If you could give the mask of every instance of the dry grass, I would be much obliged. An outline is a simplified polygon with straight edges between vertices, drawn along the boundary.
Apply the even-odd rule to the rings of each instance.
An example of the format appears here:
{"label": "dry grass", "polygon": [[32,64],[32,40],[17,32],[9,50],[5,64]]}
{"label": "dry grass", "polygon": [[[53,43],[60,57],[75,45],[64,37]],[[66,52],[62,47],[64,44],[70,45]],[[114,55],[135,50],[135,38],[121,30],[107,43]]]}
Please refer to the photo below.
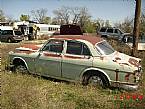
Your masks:
{"label": "dry grass", "polygon": [[[89,86],[85,87],[79,84],[70,83],[62,81],[56,82],[52,80],[32,75],[24,74],[26,75],[12,73],[4,70],[1,73],[1,105],[2,109],[103,109],[101,108],[108,109],[114,109],[119,108],[117,109],[127,108],[127,105],[128,106],[132,107],[129,109],[137,109],[135,108],[141,109],[145,108],[145,78],[144,79],[139,90],[134,92],[128,92],[123,90],[113,89],[114,90],[108,89],[99,89],[92,87]],[[18,47],[22,44],[18,44],[17,43],[13,44],[1,44],[0,46],[2,61],[2,67],[3,69],[7,61],[7,56],[9,51],[14,50],[14,48]],[[122,52],[129,54],[130,52],[127,48],[123,49],[122,48],[118,43],[110,41],[110,42],[114,47],[120,51],[123,50]],[[138,98],[138,96],[143,95],[143,99],[140,100],[138,99],[133,100],[132,98],[128,99],[124,98],[127,96],[125,95],[129,95],[131,97],[135,94]],[[145,71],[145,52],[139,52],[139,57],[141,57],[143,61],[142,64]],[[145,77],[145,73],[144,72],[144,77]],[[121,98],[123,95],[123,99]]]}

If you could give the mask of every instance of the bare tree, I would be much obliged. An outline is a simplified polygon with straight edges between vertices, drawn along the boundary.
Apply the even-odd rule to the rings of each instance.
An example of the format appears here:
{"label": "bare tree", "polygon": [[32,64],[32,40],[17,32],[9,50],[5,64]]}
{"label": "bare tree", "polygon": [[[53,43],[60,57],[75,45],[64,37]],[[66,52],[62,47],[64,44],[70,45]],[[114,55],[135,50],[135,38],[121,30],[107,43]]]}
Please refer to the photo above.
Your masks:
{"label": "bare tree", "polygon": [[126,17],[122,23],[117,23],[113,24],[116,25],[114,26],[120,28],[120,29],[124,31],[122,32],[131,33],[132,33],[133,27],[133,23],[134,19],[132,18]]}
{"label": "bare tree", "polygon": [[84,7],[80,9],[79,21],[78,21],[80,26],[81,26],[83,30],[84,28],[84,27],[87,21],[88,22],[89,21],[91,17],[88,12],[88,9]]}
{"label": "bare tree", "polygon": [[47,10],[42,8],[41,9],[33,10],[32,9],[31,14],[33,18],[33,19],[39,23],[44,23],[45,20],[48,19],[46,15],[47,14]]}
{"label": "bare tree", "polygon": [[68,7],[63,6],[62,8],[55,10],[52,12],[57,16],[55,18],[59,24],[69,24],[70,14],[71,16],[70,8]]}
{"label": "bare tree", "polygon": [[143,10],[141,17],[140,29],[140,33],[144,34],[145,36],[145,10]]}
{"label": "bare tree", "polygon": [[2,22],[6,20],[4,14],[4,13],[0,8],[0,22]]}
{"label": "bare tree", "polygon": [[85,24],[89,19],[90,21],[90,17],[92,16],[90,16],[87,8],[83,7],[66,7],[64,6],[59,9],[53,11],[53,12],[55,15],[55,23],[57,20],[58,24],[78,24],[83,28]]}
{"label": "bare tree", "polygon": [[79,20],[80,14],[80,8],[76,7],[72,8],[71,9],[71,13],[72,17],[71,21],[72,19],[72,24],[77,24]]}

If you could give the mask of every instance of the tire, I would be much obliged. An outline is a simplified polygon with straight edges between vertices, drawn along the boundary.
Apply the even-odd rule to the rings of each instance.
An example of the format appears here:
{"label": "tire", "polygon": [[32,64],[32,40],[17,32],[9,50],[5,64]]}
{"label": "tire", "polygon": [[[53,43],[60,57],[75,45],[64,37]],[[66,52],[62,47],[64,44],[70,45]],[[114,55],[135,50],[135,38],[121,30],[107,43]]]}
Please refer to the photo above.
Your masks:
{"label": "tire", "polygon": [[11,43],[12,41],[9,37],[7,40],[8,43]]}
{"label": "tire", "polygon": [[103,74],[97,73],[92,73],[94,74],[90,74],[84,75],[83,80],[83,85],[90,85],[96,87],[100,87],[105,88],[109,87],[109,83],[105,77],[106,76],[101,75]]}
{"label": "tire", "polygon": [[22,41],[16,41],[18,43]]}
{"label": "tire", "polygon": [[28,71],[26,67],[27,66],[21,65],[17,65],[15,68],[14,72],[16,73],[20,73],[24,74],[28,73]]}

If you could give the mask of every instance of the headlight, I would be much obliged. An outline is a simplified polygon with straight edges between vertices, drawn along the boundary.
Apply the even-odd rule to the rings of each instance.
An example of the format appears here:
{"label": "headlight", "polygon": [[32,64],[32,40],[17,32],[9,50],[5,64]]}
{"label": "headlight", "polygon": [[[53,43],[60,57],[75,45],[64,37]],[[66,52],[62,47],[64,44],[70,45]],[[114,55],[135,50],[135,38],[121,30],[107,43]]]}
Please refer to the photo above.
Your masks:
{"label": "headlight", "polygon": [[138,68],[138,72],[141,73],[142,73],[142,67],[140,65]]}

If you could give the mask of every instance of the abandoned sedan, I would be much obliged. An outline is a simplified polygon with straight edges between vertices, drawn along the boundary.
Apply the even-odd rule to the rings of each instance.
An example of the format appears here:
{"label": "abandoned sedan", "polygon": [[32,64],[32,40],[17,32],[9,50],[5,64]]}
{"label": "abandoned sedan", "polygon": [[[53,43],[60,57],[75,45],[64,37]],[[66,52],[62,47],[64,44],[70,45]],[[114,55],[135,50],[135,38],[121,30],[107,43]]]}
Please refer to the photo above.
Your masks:
{"label": "abandoned sedan", "polygon": [[106,41],[99,37],[87,36],[79,35],[75,36],[71,35],[70,36],[66,36],[58,35],[60,36],[55,36],[51,38],[43,45],[25,45],[19,48],[15,48],[17,49],[13,52],[9,52],[10,62],[10,67],[15,71],[32,73],[44,76],[70,81],[76,82],[80,82],[85,85],[89,84],[94,85],[105,87],[113,86],[117,87],[121,87],[133,90],[138,88],[138,84],[141,78],[142,72],[140,62],[141,60],[137,58],[126,55],[122,53],[120,53],[114,50]]}

